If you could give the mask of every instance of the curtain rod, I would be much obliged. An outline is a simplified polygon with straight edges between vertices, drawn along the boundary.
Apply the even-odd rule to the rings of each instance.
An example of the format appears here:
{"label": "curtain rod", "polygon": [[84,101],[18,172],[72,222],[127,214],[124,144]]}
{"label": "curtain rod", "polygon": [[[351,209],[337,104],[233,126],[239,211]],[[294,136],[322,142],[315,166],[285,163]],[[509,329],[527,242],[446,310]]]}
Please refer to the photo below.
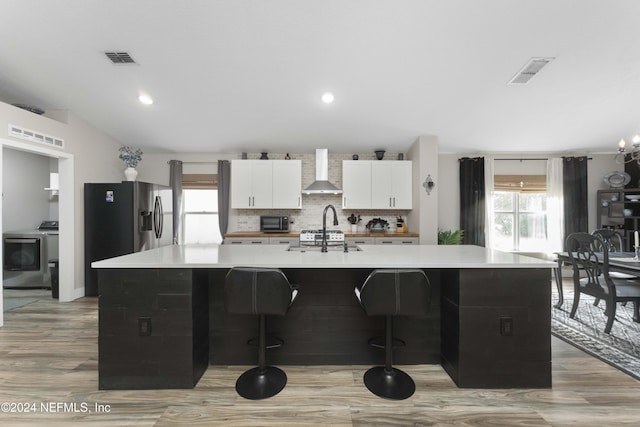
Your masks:
{"label": "curtain rod", "polygon": [[[547,158],[494,158],[494,160],[498,161],[502,160],[519,161],[525,161],[544,160],[550,160]],[[586,159],[591,160],[592,160],[591,156]],[[563,156],[560,158],[565,158],[568,156]]]}
{"label": "curtain rod", "polygon": [[[205,162],[199,162],[179,161],[183,164],[217,164],[217,161]],[[167,161],[167,164],[170,164],[170,161]]]}
{"label": "curtain rod", "polygon": [[545,161],[549,159],[547,158],[495,158],[492,160],[499,161],[503,160],[516,161],[522,161],[539,160],[543,160]]}

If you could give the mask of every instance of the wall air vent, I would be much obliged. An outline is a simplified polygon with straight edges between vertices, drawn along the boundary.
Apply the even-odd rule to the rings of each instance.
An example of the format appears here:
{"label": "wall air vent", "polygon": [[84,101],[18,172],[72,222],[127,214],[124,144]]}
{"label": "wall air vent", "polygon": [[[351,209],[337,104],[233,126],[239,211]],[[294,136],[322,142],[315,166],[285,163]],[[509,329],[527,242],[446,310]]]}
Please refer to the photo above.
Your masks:
{"label": "wall air vent", "polygon": [[537,58],[531,58],[527,63],[508,83],[508,85],[519,85],[528,83],[533,77],[539,73],[541,69],[555,58],[549,57],[544,58],[542,57]]}
{"label": "wall air vent", "polygon": [[105,52],[105,55],[110,59],[113,64],[119,64],[117,65],[126,64],[136,64],[136,63],[130,55],[129,53],[125,52]]}
{"label": "wall air vent", "polygon": [[23,104],[18,103],[14,104],[11,104],[14,106],[31,112],[38,115],[41,115],[45,113],[45,110],[42,109],[38,107],[27,104]]}
{"label": "wall air vent", "polygon": [[8,134],[9,136],[40,143],[60,148],[64,148],[64,141],[63,139],[51,136],[35,131],[23,128],[13,125],[9,124],[8,129]]}

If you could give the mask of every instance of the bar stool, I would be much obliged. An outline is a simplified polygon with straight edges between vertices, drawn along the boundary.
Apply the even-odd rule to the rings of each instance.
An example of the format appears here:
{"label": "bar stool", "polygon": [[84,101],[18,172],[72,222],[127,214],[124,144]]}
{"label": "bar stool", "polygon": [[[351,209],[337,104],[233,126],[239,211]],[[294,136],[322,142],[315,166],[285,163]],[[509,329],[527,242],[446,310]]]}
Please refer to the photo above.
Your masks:
{"label": "bar stool", "polygon": [[266,365],[266,315],[275,315],[284,316],[297,295],[297,289],[291,285],[281,269],[266,268],[234,267],[227,273],[225,281],[224,302],[226,311],[230,313],[259,315],[259,325],[258,366],[243,373],[236,382],[236,391],[242,397],[253,400],[269,398],[277,394],[285,387],[287,380],[285,372],[278,368]]}
{"label": "bar stool", "polygon": [[417,316],[426,314],[430,300],[430,283],[424,272],[418,269],[376,269],[369,275],[362,286],[355,289],[356,296],[368,316],[385,315],[385,366],[379,366],[373,367],[366,371],[363,378],[366,386],[370,391],[380,397],[396,400],[401,400],[410,397],[415,391],[415,383],[411,377],[403,371],[392,366],[392,317],[400,315]]}

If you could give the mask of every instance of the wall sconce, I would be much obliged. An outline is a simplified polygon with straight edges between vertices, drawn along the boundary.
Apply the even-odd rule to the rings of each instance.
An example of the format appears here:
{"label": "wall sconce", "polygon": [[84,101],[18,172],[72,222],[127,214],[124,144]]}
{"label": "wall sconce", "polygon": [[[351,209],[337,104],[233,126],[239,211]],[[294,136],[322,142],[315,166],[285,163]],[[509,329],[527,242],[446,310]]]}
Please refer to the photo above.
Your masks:
{"label": "wall sconce", "polygon": [[430,195],[431,192],[435,186],[435,183],[431,177],[429,173],[425,181],[422,185],[425,189],[428,195]]}

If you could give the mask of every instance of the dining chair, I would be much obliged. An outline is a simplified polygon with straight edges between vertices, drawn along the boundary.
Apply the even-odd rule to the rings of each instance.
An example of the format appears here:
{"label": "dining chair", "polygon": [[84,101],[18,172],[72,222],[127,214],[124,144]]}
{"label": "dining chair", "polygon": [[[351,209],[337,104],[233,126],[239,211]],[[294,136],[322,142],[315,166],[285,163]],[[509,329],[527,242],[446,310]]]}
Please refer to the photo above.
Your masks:
{"label": "dining chair", "polygon": [[[604,243],[608,246],[609,252],[623,252],[624,248],[623,238],[620,232],[610,229],[597,229],[592,232],[592,234],[600,237]],[[611,271],[610,276],[615,279],[640,279],[638,276],[621,272]],[[596,298],[593,305],[598,306],[601,299]],[[625,301],[622,305],[626,305]]]}
{"label": "dining chair", "polygon": [[629,301],[634,302],[635,317],[637,320],[640,303],[640,279],[617,279],[612,277],[609,270],[609,247],[599,236],[584,232],[570,234],[566,240],[566,247],[573,267],[574,299],[569,318],[574,318],[579,304],[581,294],[586,294],[605,301],[606,305],[605,312],[607,319],[604,332],[609,334],[615,318],[617,303]]}
{"label": "dining chair", "polygon": [[608,246],[610,252],[623,252],[623,238],[620,232],[610,229],[596,229],[590,234],[600,237],[603,242]]}

